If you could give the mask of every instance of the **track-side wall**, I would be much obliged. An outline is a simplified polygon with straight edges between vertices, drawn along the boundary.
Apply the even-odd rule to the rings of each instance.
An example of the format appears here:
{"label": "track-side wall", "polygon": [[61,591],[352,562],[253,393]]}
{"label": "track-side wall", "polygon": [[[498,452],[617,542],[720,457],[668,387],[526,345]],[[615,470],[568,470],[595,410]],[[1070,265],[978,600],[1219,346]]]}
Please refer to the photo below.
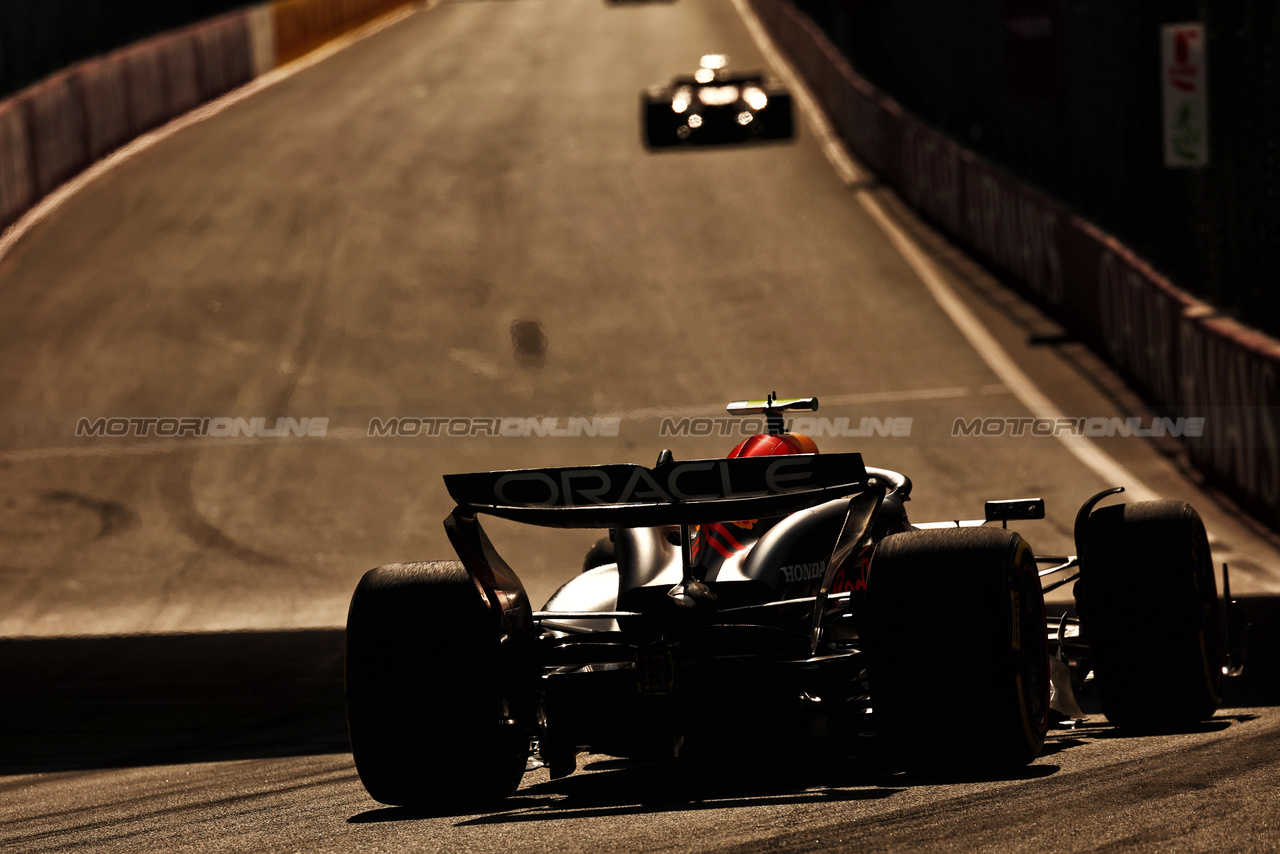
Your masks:
{"label": "track-side wall", "polygon": [[168,32],[74,65],[0,102],[0,229],[7,228],[58,186],[127,142],[395,8],[409,4],[407,0],[280,0],[233,12],[184,28]]}
{"label": "track-side wall", "polygon": [[857,73],[819,28],[787,0],[749,0],[773,37],[807,81],[838,132],[854,153],[916,208],[972,252],[1000,270],[1113,363],[1152,404],[1172,414],[1206,418],[1203,436],[1184,439],[1194,465],[1213,483],[1270,526],[1280,530],[1280,343],[1212,312],[1211,308],[1173,285],[1122,244],[1033,187],[1017,179],[918,120]]}

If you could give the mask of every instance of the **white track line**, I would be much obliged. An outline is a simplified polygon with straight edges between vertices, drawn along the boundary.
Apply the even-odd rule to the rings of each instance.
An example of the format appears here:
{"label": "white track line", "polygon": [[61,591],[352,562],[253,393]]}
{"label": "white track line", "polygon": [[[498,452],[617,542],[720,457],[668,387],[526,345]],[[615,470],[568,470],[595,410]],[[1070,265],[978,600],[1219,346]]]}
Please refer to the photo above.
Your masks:
{"label": "white track line", "polygon": [[213,117],[234,105],[321,62],[344,49],[408,17],[421,9],[434,7],[441,0],[428,0],[423,4],[414,4],[389,13],[330,41],[310,53],[258,77],[248,83],[172,120],[158,128],[136,138],[92,165],[51,192],[0,235],[0,262],[29,231],[61,208],[86,187],[122,164],[180,131]]}
{"label": "white track line", "polygon": [[[892,219],[872,194],[862,192],[857,194],[858,201],[889,239],[925,285],[931,295],[985,362],[1034,417],[1054,420],[1067,417],[1018,366],[992,335],[956,294],[924,252]],[[864,180],[866,175],[852,159],[804,82],[777,48],[746,0],[733,0],[751,35],[768,62],[791,89],[823,151],[842,181],[848,186]],[[1106,453],[1087,437],[1057,435],[1058,439],[1079,461],[1097,474],[1105,484],[1125,486],[1127,497],[1136,501],[1159,499],[1159,494],[1147,486],[1133,473]]]}

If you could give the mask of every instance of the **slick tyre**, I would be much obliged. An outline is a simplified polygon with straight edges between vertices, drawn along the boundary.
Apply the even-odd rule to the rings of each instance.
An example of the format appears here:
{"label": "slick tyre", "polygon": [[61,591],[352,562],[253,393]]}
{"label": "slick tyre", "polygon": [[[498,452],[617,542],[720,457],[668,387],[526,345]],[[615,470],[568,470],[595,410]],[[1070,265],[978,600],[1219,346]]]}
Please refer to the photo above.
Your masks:
{"label": "slick tyre", "polygon": [[918,772],[969,775],[1000,773],[1026,765],[1041,752],[1049,716],[1049,668],[1043,597],[1032,550],[1017,533],[990,527],[906,532],[883,539],[874,552],[868,576],[866,642],[871,703],[882,758]]}
{"label": "slick tyre", "polygon": [[526,766],[529,743],[527,731],[504,722],[503,684],[506,679],[498,626],[462,564],[453,560],[383,566],[366,572],[353,595],[347,623],[345,676],[347,717],[355,766],[369,794],[380,803],[424,809],[461,810],[482,808],[514,793]]}
{"label": "slick tyre", "polygon": [[1165,731],[1190,728],[1212,716],[1220,703],[1222,657],[1216,584],[1205,528],[1197,512],[1189,504],[1175,501],[1151,501],[1102,507],[1088,518],[1081,550],[1081,575],[1074,589],[1082,636],[1090,650],[1099,700],[1105,717],[1119,727],[1134,730]]}
{"label": "slick tyre", "polygon": [[765,138],[775,140],[788,140],[794,138],[794,117],[793,100],[789,91],[780,88],[767,91],[768,105],[765,117]]}
{"label": "slick tyre", "polygon": [[649,149],[674,146],[679,140],[676,134],[678,123],[671,107],[671,95],[663,90],[654,90],[643,93],[641,101],[641,117],[645,144]]}

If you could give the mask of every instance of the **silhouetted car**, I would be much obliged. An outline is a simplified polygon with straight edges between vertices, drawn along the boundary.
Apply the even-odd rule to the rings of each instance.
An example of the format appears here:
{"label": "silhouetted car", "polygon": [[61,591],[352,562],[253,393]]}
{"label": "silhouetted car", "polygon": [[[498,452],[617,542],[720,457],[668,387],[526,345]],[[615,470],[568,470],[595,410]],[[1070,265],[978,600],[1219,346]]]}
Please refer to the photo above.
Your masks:
{"label": "silhouetted car", "polygon": [[718,144],[787,140],[794,136],[792,97],[783,85],[756,72],[735,74],[728,71],[726,57],[716,54],[702,57],[700,68],[691,76],[678,77],[669,85],[652,87],[642,95],[643,136],[647,146],[654,148],[683,145]]}
{"label": "silhouetted car", "polygon": [[[1086,500],[1076,516],[1076,557],[1038,557],[1007,522],[1045,517],[1040,498],[987,502],[984,519],[912,524],[904,510],[913,488],[905,474],[865,466],[858,453],[819,454],[812,438],[784,431],[784,411],[817,408],[816,398],[783,400],[730,403],[729,411],[759,417],[768,430],[745,439],[724,459],[677,461],[665,450],[652,468],[626,464],[446,475],[445,483],[457,506],[444,523],[459,560],[389,565],[366,572],[353,595],[347,627],[346,705],[355,765],[370,795],[386,804],[469,811],[514,793],[525,770],[545,763],[554,778],[573,773],[580,750],[642,759],[746,755],[754,762],[774,752],[816,756],[873,753],[898,767],[974,774],[1014,770],[1038,756],[1051,721],[1081,718],[1075,692],[1097,685],[1102,711],[1114,724],[1139,730],[1190,727],[1215,713],[1224,671],[1217,596],[1206,532],[1195,510],[1180,501],[1156,501],[1095,507],[1119,487]],[[585,564],[536,612],[518,576],[497,552],[479,523],[480,514],[558,529],[609,529]],[[1043,592],[1075,580],[1078,615],[1046,616]],[[1069,573],[1043,588],[1041,578]]]}

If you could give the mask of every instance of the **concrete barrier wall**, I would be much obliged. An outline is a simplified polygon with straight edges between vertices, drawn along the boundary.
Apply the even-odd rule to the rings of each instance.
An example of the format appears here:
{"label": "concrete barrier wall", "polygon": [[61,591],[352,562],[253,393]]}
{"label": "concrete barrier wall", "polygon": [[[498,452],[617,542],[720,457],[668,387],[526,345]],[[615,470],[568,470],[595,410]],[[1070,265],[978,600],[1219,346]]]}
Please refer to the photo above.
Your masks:
{"label": "concrete barrier wall", "polygon": [[337,2],[317,3],[310,0],[282,0],[271,5],[276,61],[283,63],[298,58],[339,34],[342,30],[341,8]]}
{"label": "concrete barrier wall", "polygon": [[195,51],[194,36],[190,31],[164,37],[155,48],[161,55],[161,63],[164,70],[165,115],[166,119],[186,113],[203,102]]}
{"label": "concrete barrier wall", "polygon": [[0,229],[5,228],[14,221],[34,203],[37,197],[35,187],[26,114],[22,104],[16,101],[0,102]]}
{"label": "concrete barrier wall", "polygon": [[1202,438],[1188,440],[1193,461],[1200,471],[1235,497],[1250,512],[1274,528],[1280,529],[1280,403],[1280,348],[1274,340],[1229,319],[1217,317],[1184,317],[1177,331],[1178,401],[1188,411],[1205,414],[1211,426]]}
{"label": "concrete barrier wall", "polygon": [[749,0],[761,19],[810,85],[836,129],[854,153],[921,212],[968,249],[1002,271],[1114,364],[1151,403],[1172,415],[1206,418],[1204,434],[1183,440],[1195,465],[1208,479],[1268,525],[1280,531],[1280,342],[1223,317],[1155,272],[1132,251],[1056,201],[919,121],[857,74],[816,25],[786,0]]}
{"label": "concrete barrier wall", "polygon": [[165,91],[165,68],[161,51],[146,43],[126,49],[119,54],[126,71],[127,90],[126,94],[131,124],[131,135],[137,136],[159,125],[169,117]]}
{"label": "concrete barrier wall", "polygon": [[322,44],[395,8],[405,5],[406,0],[281,0],[270,5],[273,21],[275,54],[278,62],[288,62],[318,47]]}
{"label": "concrete barrier wall", "polygon": [[242,13],[221,17],[196,28],[192,34],[200,84],[201,100],[210,100],[253,79],[255,75],[254,56],[254,42],[250,16]]}
{"label": "concrete barrier wall", "polygon": [[92,163],[132,139],[287,62],[297,58],[341,34],[409,2],[405,0],[278,0],[232,13],[140,42],[104,56],[80,63],[0,102],[0,229],[8,228],[43,197]]}
{"label": "concrete barrier wall", "polygon": [[117,55],[88,62],[80,66],[73,78],[79,88],[84,111],[86,142],[89,158],[95,160],[114,150],[132,137],[128,97],[129,90],[126,66],[121,56]]}
{"label": "concrete barrier wall", "polygon": [[83,107],[71,75],[59,75],[28,90],[22,102],[26,109],[35,169],[35,184],[37,192],[43,197],[69,177],[84,168],[89,162]]}

